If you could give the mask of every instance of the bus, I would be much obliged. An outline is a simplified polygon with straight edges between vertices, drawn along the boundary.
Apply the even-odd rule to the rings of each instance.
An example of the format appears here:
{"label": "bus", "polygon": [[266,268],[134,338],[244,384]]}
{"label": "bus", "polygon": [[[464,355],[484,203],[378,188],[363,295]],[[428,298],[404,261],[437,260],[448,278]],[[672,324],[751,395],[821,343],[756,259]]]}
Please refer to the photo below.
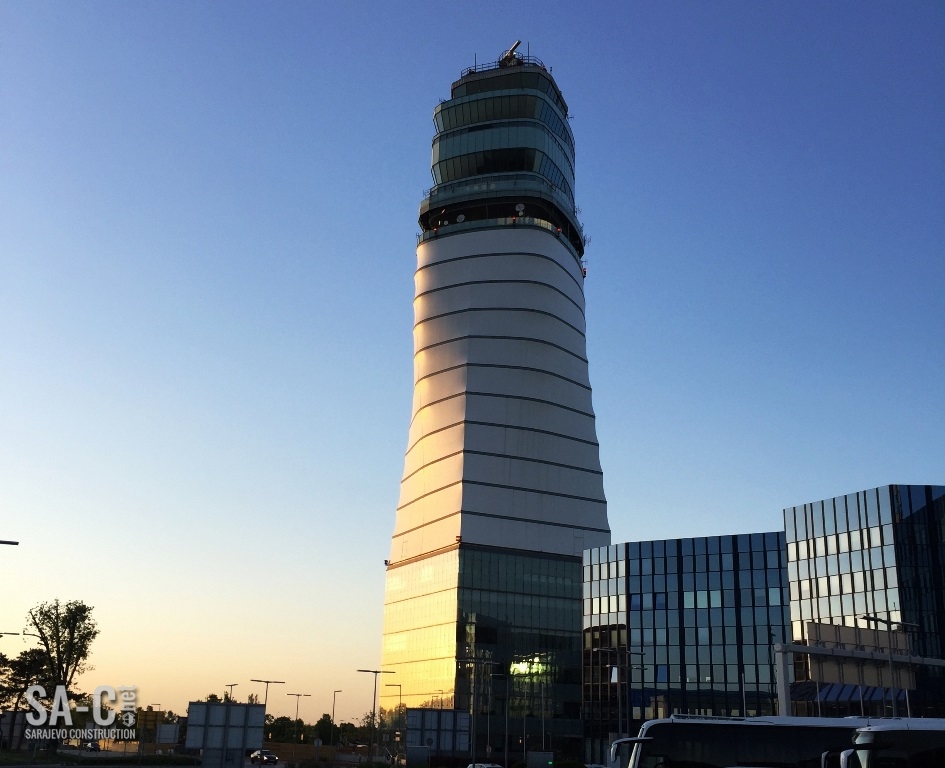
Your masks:
{"label": "bus", "polygon": [[841,752],[839,756],[839,768],[942,768],[945,764],[945,719],[907,718],[905,719],[879,720],[865,726],[855,729],[854,746]]}
{"label": "bus", "polygon": [[[843,755],[853,747],[856,729],[870,725],[870,719],[863,717],[831,718],[783,716],[757,717],[719,717],[674,715],[667,718],[648,721],[642,725],[638,736],[615,740],[611,747],[611,765],[615,764],[622,744],[633,745],[628,768],[839,768]],[[857,764],[851,760],[845,768],[867,768]],[[945,768],[945,763],[940,763],[937,768]],[[876,764],[868,768],[882,768]]]}

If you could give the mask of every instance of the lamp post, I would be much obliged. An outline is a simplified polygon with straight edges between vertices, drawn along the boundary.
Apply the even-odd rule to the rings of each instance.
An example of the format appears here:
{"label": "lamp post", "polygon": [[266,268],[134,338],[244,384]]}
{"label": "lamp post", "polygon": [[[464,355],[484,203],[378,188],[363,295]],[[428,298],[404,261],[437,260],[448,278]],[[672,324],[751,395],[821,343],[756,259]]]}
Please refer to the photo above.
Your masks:
{"label": "lamp post", "polygon": [[440,710],[444,709],[443,708],[443,696],[444,692],[443,689],[438,689],[438,691],[440,702]]}
{"label": "lamp post", "polygon": [[333,691],[333,699],[331,720],[330,737],[330,747],[332,751],[331,758],[333,762],[334,759],[333,743],[335,712],[336,694],[343,691],[339,689]]}
{"label": "lamp post", "polygon": [[299,703],[301,697],[310,697],[310,694],[288,693],[287,696],[296,696],[296,713],[293,732],[293,760],[295,755],[295,747],[298,740],[298,721]]}
{"label": "lamp post", "polygon": [[[897,625],[899,628],[906,627],[915,629],[919,629],[919,625],[913,623],[899,622],[872,615],[864,614],[856,616],[856,618],[864,621],[883,624],[888,627],[888,651],[890,675],[890,687],[892,702],[892,717],[898,717],[897,696],[897,690],[894,686],[893,645],[892,640],[893,625]],[[889,612],[891,617],[892,611]]]}
{"label": "lamp post", "polygon": [[[614,665],[607,663],[606,668],[608,671],[609,679],[608,684],[615,682],[617,683],[617,697],[618,709],[617,730],[618,734],[622,729],[622,709],[621,698],[619,687],[619,665]],[[600,652],[607,652],[609,662],[609,654],[619,649],[612,647],[599,647],[597,648],[592,648],[592,653],[594,649]],[[601,690],[601,699],[603,697]]]}
{"label": "lamp post", "polygon": [[0,540],[0,545],[14,545],[14,546],[19,544],[19,542],[17,541]]}
{"label": "lamp post", "polygon": [[402,713],[402,684],[385,684],[385,687],[398,687],[398,714],[397,721],[399,724]]}
{"label": "lamp post", "polygon": [[509,724],[510,693],[509,684],[511,675],[507,670],[505,674],[506,684],[505,715],[505,734],[504,739],[505,743],[504,748],[504,765],[508,768],[509,764],[509,743],[510,739]]}
{"label": "lamp post", "polygon": [[[627,733],[629,733],[632,712],[629,700],[629,693],[631,661],[631,656],[637,656],[642,657],[646,654],[641,651],[633,651],[627,646],[624,650],[626,655],[626,660],[628,688],[627,725]],[[619,662],[616,666],[617,672],[618,714],[618,732],[623,735],[622,700],[622,695],[620,681],[620,667]],[[618,647],[602,647],[597,650],[619,653],[622,649]]]}
{"label": "lamp post", "polygon": [[472,671],[470,678],[471,696],[470,701],[471,723],[471,753],[473,765],[477,762],[478,744],[478,717],[479,713],[478,708],[477,695],[479,684],[478,666],[498,666],[498,662],[492,660],[476,658],[464,658],[462,659],[457,659],[457,662],[466,663],[471,665]]}
{"label": "lamp post", "polygon": [[225,684],[224,688],[225,687],[229,688],[228,696],[229,700],[233,701],[232,689],[238,685],[237,683],[233,683],[231,684]]}
{"label": "lamp post", "polygon": [[[493,687],[492,680],[496,677],[508,677],[500,673],[490,673],[489,678],[488,700],[487,707],[487,749],[491,756],[491,714]],[[508,697],[506,696],[505,706],[507,716],[508,701]],[[507,740],[507,727],[506,729],[506,742]]]}
{"label": "lamp post", "polygon": [[373,763],[376,725],[376,717],[377,679],[379,674],[394,674],[394,671],[359,669],[356,672],[366,673],[370,673],[374,675],[374,691],[372,699],[372,723],[371,740],[369,750],[369,762]]}
{"label": "lamp post", "polygon": [[251,679],[252,682],[256,682],[265,683],[266,687],[265,691],[264,706],[264,713],[267,704],[268,696],[268,688],[270,684],[285,684],[285,681],[266,680],[258,679]]}

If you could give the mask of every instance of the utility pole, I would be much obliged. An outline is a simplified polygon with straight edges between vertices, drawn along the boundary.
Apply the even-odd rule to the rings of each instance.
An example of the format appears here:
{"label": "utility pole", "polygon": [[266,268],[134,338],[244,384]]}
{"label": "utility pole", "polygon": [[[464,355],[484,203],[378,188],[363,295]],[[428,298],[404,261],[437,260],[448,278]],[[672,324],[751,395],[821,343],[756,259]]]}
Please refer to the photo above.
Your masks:
{"label": "utility pole", "polygon": [[895,684],[893,660],[893,638],[892,633],[894,624],[900,628],[907,627],[918,630],[920,628],[918,624],[903,622],[896,622],[891,619],[892,611],[890,611],[890,618],[887,619],[872,615],[864,614],[857,616],[857,618],[869,622],[886,625],[888,629],[888,650],[890,677],[890,690],[892,702],[892,718],[898,717],[897,694],[897,690]]}
{"label": "utility pole", "polygon": [[394,671],[359,669],[356,672],[369,673],[374,674],[374,692],[372,700],[372,714],[371,718],[372,722],[371,739],[369,750],[369,762],[373,764],[374,758],[374,749],[376,726],[376,710],[377,688],[377,679],[379,674],[394,674]]}
{"label": "utility pole", "polygon": [[339,689],[333,691],[333,699],[331,720],[330,737],[331,759],[334,763],[333,737],[335,726],[335,712],[336,694],[344,691]]}
{"label": "utility pole", "polygon": [[251,679],[252,682],[258,682],[263,683],[266,685],[264,701],[264,713],[267,704],[268,696],[268,688],[270,684],[284,684],[286,683],[283,681],[267,680],[257,679]]}
{"label": "utility pole", "polygon": [[294,761],[296,744],[298,741],[298,721],[299,703],[301,697],[310,697],[310,694],[288,693],[287,696],[295,696],[297,701],[296,708],[296,713],[293,732],[293,746],[292,755]]}

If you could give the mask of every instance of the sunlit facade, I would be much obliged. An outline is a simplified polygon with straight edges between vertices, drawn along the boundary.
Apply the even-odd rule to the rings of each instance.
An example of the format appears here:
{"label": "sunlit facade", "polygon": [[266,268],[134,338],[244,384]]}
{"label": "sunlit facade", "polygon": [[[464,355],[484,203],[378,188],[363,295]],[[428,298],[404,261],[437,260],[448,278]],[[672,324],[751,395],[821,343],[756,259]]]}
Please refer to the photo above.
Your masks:
{"label": "sunlit facade", "polygon": [[382,667],[401,688],[382,697],[382,706],[443,706],[479,713],[472,723],[475,756],[545,748],[577,755],[581,750],[580,695],[581,551],[610,543],[586,355],[582,256],[585,244],[574,205],[574,144],[561,91],[540,61],[512,52],[496,63],[470,68],[452,85],[451,98],[435,108],[432,171],[435,185],[421,204],[414,307],[414,399],[401,490],[387,571]]}
{"label": "sunlit facade", "polygon": [[[856,627],[875,626],[878,622],[857,617],[871,616],[900,625],[914,656],[945,659],[945,487],[928,485],[887,485],[784,509],[791,608],[791,637],[794,642],[808,644],[807,629],[811,622]],[[914,665],[915,688],[909,691],[894,666],[892,681],[882,680],[888,688],[872,687],[865,693],[854,684],[803,685],[810,672],[806,657],[795,657],[795,671],[798,681],[792,692],[792,705],[800,714],[891,714],[893,695],[902,715],[908,710],[926,716],[945,717],[945,676],[942,669]]]}

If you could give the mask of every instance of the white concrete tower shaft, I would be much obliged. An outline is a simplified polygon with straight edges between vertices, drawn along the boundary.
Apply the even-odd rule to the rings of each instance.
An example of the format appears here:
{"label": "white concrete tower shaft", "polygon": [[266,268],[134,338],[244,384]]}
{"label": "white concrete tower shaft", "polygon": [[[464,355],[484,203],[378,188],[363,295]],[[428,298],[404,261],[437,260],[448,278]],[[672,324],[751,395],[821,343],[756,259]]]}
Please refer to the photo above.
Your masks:
{"label": "white concrete tower shaft", "polygon": [[404,473],[389,563],[393,566],[461,543],[580,557],[582,549],[609,544],[610,540],[586,354],[583,253],[584,241],[574,206],[574,146],[565,103],[551,75],[539,61],[511,53],[496,64],[467,70],[452,88],[452,98],[436,108],[432,166],[435,184],[421,207],[414,308],[415,387]]}

